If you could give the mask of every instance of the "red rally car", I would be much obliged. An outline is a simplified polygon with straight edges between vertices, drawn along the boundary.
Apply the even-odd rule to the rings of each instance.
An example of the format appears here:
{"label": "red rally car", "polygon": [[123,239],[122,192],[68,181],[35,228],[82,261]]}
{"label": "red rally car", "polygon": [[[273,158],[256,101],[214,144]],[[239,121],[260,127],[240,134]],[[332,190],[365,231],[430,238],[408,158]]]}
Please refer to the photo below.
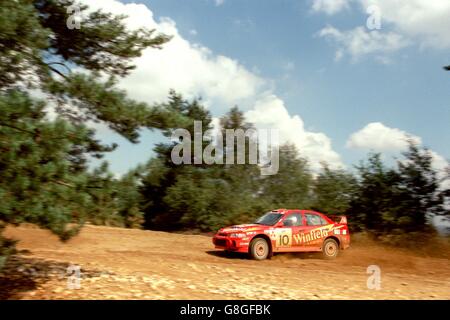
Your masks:
{"label": "red rally car", "polygon": [[284,252],[322,252],[324,257],[328,259],[332,259],[336,257],[340,250],[347,249],[350,245],[350,237],[346,217],[342,216],[334,218],[325,215],[321,213],[309,210],[297,210],[279,209],[268,212],[251,224],[238,225],[222,228],[218,232],[213,238],[213,243],[216,248],[228,251],[249,253],[252,258],[258,260],[269,258],[275,253]]}

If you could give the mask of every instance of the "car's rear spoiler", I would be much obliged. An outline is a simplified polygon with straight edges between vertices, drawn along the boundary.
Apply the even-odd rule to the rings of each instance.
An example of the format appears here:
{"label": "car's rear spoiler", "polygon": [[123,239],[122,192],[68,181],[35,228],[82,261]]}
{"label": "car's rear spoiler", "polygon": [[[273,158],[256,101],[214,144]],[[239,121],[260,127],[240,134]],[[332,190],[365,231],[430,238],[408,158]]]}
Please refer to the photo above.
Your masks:
{"label": "car's rear spoiler", "polygon": [[330,217],[335,223],[342,224],[347,224],[347,220],[346,216],[342,215],[338,216],[340,215],[331,215],[327,216]]}

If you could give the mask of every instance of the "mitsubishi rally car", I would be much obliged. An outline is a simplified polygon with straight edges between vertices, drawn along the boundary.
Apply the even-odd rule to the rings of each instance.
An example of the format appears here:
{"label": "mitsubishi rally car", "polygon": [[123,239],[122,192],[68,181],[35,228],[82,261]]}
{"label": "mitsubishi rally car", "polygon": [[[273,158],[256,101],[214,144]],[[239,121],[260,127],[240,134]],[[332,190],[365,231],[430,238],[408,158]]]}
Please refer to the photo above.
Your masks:
{"label": "mitsubishi rally car", "polygon": [[322,252],[325,259],[332,259],[338,256],[339,250],[347,249],[350,245],[350,238],[346,216],[341,216],[335,217],[327,216],[321,213],[309,210],[297,210],[279,209],[268,212],[251,224],[236,225],[220,229],[212,239],[213,243],[217,249],[222,249],[228,252],[237,252],[248,253],[253,259],[262,260],[271,257],[274,253],[289,252]]}

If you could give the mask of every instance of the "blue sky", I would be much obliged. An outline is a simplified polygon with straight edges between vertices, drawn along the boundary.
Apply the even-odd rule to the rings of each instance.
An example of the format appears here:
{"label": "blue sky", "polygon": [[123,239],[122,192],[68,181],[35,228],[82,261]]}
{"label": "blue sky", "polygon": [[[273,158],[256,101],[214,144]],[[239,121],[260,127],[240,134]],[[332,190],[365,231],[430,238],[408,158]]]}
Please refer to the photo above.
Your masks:
{"label": "blue sky", "polygon": [[[445,72],[441,67],[450,63],[450,48],[444,35],[437,29],[443,24],[424,32],[411,23],[397,22],[392,13],[385,18],[381,10],[381,30],[371,31],[366,28],[365,2],[339,0],[343,7],[330,9],[327,0],[319,0],[315,10],[314,1],[262,0],[225,0],[220,6],[213,0],[152,0],[141,0],[153,14],[154,22],[159,23],[163,17],[170,18],[180,37],[191,45],[209,49],[210,60],[220,56],[227,57],[265,83],[256,94],[247,94],[241,99],[211,98],[208,104],[214,116],[221,116],[228,106],[237,103],[246,111],[254,108],[253,103],[268,91],[280,100],[291,118],[298,116],[304,124],[304,131],[321,133],[329,139],[333,151],[338,154],[343,164],[349,167],[364,158],[369,150],[385,152],[390,157],[402,151],[402,143],[383,145],[375,141],[379,131],[368,132],[377,128],[387,138],[397,138],[402,134],[411,134],[436,153],[440,159],[450,159],[450,72]],[[100,134],[103,140],[120,142],[119,150],[108,156],[113,171],[121,173],[150,157],[153,143],[162,137],[157,133],[144,133],[140,145],[132,145],[106,131]],[[327,153],[312,151],[310,161],[327,161]],[[292,132],[291,138],[295,138],[296,122],[286,121],[284,130]],[[207,85],[196,93],[191,91],[187,95],[203,95],[208,102]],[[441,16],[429,7],[427,18],[436,20]],[[392,8],[382,0],[378,3],[381,9],[398,10],[403,8]],[[356,46],[360,35],[370,43]],[[359,132],[360,137],[349,144],[350,136]],[[380,123],[379,127],[373,126],[361,132],[369,123]],[[419,0],[413,0],[419,8],[427,4]],[[132,98],[134,93],[130,82],[123,87],[130,88]],[[331,32],[320,34],[326,27]],[[427,22],[418,20],[416,25]],[[121,1],[128,4],[136,1]]]}

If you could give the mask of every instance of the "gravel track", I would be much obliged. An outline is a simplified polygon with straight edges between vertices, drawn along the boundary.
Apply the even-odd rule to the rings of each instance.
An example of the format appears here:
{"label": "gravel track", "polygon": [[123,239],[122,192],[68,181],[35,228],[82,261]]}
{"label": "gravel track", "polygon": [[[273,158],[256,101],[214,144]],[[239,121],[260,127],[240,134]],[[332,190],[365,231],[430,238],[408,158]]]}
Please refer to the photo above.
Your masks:
{"label": "gravel track", "polygon": [[[330,261],[322,260],[318,254],[278,254],[270,260],[260,261],[249,260],[245,255],[234,255],[228,256],[212,248],[211,237],[93,226],[86,226],[78,236],[63,244],[47,231],[28,226],[6,229],[6,236],[21,240],[18,244],[19,254],[10,259],[4,271],[0,275],[0,299],[450,299],[450,264],[448,259],[421,255],[406,251],[370,244],[356,244],[344,252],[335,260]],[[368,265],[378,265],[381,270],[381,289],[367,289],[367,269]],[[70,265],[81,268],[79,282],[66,271]]]}

